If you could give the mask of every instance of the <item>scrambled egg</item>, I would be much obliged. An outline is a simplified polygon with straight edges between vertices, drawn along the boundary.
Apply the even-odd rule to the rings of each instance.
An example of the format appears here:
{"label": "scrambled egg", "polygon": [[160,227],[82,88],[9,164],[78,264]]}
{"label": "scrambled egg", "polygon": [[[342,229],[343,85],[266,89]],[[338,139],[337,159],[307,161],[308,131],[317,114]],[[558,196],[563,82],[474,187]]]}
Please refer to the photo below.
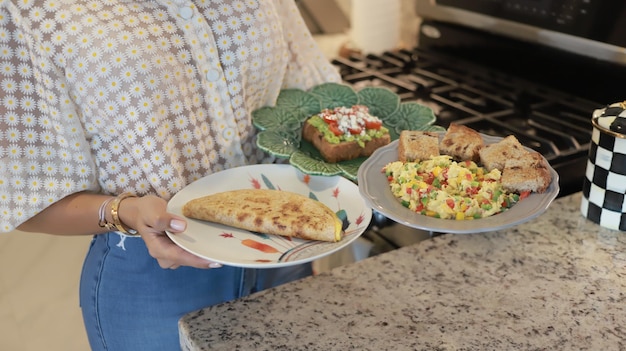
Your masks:
{"label": "scrambled egg", "polygon": [[401,201],[402,205],[416,212],[433,217],[459,220],[484,218],[501,212],[513,206],[520,199],[518,194],[504,191],[500,182],[501,172],[496,169],[489,172],[472,161],[457,162],[452,160],[450,156],[443,155],[419,162],[405,162],[398,161],[387,164],[383,170],[387,176],[393,195]]}

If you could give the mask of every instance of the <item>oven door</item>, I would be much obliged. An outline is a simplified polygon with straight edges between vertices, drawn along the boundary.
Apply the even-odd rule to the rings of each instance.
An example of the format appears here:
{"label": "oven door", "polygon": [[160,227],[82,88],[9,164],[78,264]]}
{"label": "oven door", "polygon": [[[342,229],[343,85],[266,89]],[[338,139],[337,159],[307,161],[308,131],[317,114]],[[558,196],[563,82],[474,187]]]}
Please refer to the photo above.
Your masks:
{"label": "oven door", "polygon": [[605,61],[626,65],[626,26],[626,1],[553,0],[416,0],[416,10],[419,17],[452,23],[555,48]]}

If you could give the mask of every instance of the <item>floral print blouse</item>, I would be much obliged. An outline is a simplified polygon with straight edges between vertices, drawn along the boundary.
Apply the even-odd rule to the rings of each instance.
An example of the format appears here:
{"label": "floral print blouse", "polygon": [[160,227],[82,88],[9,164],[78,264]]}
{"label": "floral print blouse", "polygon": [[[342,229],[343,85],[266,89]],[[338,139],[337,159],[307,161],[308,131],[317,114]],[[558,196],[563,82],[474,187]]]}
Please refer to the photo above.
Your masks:
{"label": "floral print blouse", "polygon": [[10,0],[0,0],[0,198],[1,232],[7,232],[53,203],[72,193],[90,191],[114,194],[129,191],[139,195],[156,194],[167,199],[191,182],[213,172],[250,163],[271,162],[272,158],[255,147],[255,130],[251,123],[251,111],[274,103],[282,88],[307,88],[325,82],[340,82],[340,76],[318,48],[303,21],[293,0]]}

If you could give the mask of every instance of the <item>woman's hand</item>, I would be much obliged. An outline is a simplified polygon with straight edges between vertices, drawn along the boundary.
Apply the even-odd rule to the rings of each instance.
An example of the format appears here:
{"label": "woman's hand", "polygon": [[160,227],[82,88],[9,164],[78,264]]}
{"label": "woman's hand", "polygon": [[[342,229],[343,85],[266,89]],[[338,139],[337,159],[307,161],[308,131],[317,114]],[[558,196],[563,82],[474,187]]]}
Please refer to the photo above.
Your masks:
{"label": "woman's hand", "polygon": [[136,229],[145,242],[151,256],[154,257],[162,268],[176,269],[181,266],[189,266],[197,268],[217,268],[222,266],[218,263],[209,261],[194,255],[184,250],[175,244],[165,233],[166,230],[173,233],[178,233],[185,230],[187,223],[185,219],[167,212],[167,203],[164,199],[151,195],[140,197],[127,198],[121,201],[119,208],[119,215],[122,222],[131,228]]}

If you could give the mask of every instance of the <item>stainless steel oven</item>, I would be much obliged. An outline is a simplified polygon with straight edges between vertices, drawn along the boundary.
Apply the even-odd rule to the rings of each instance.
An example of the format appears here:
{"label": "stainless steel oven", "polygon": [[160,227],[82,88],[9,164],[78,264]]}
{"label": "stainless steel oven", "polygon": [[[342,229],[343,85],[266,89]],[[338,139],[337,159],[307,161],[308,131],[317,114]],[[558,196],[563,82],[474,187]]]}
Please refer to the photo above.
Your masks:
{"label": "stainless steel oven", "polygon": [[591,0],[422,0],[416,0],[416,12],[424,18],[450,23],[532,43],[534,43],[594,59],[626,64],[626,4],[622,1]]}
{"label": "stainless steel oven", "polygon": [[[561,197],[581,190],[592,131],[591,114],[594,109],[626,99],[626,1],[573,0],[416,0],[416,11],[421,20],[417,47],[376,54],[354,54],[334,60],[345,81],[358,88],[366,86],[385,86],[397,92],[403,101],[418,101],[433,108],[438,118],[437,123],[445,127],[451,122],[465,124],[486,134],[503,136],[514,134],[523,143],[542,153],[560,175]],[[376,250],[383,251],[419,240],[433,233],[406,233],[406,228],[399,228],[382,216],[375,216],[372,230],[365,234],[372,240],[383,245]]]}

